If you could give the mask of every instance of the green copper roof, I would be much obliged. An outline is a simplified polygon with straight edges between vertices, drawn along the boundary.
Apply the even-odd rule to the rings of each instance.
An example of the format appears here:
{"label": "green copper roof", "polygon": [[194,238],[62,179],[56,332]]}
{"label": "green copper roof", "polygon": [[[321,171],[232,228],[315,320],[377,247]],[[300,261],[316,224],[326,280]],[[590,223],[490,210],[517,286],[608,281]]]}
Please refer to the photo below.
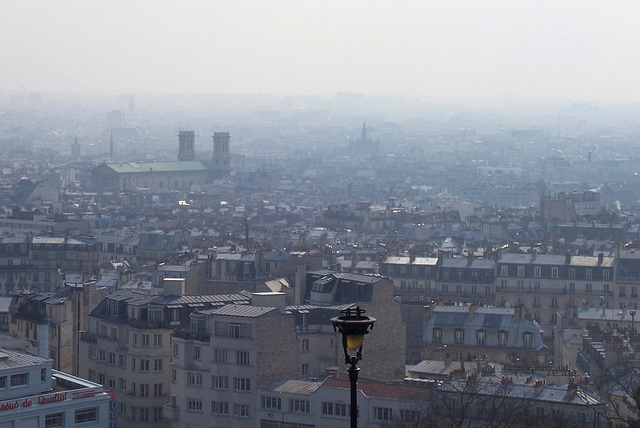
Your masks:
{"label": "green copper roof", "polygon": [[184,162],[166,162],[132,163],[109,163],[106,165],[118,173],[137,173],[160,172],[176,172],[199,171],[206,171],[207,167],[200,161],[188,161]]}

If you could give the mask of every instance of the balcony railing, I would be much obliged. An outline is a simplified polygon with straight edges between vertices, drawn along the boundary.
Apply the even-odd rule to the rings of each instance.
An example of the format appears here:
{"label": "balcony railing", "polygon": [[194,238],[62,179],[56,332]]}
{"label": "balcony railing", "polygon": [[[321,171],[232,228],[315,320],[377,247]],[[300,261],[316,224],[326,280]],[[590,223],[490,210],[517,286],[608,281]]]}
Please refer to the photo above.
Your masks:
{"label": "balcony railing", "polygon": [[96,334],[84,331],[80,333],[80,340],[83,341],[93,343],[97,343],[97,336]]}

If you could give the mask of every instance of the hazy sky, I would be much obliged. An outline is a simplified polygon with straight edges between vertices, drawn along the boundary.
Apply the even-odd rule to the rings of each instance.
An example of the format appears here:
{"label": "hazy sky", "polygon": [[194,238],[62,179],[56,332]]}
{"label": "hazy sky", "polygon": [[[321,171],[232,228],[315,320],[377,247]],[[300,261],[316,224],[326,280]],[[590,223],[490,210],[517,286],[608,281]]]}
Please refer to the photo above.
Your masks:
{"label": "hazy sky", "polygon": [[4,1],[0,10],[0,96],[20,91],[122,93],[248,93],[332,95],[337,92],[360,92],[372,95],[403,95],[436,102],[487,99],[563,99],[609,101],[640,101],[640,5],[636,2],[611,2],[583,0],[525,1],[472,1],[438,0],[402,1],[351,0],[331,1],[262,0],[154,1],[148,0]]}

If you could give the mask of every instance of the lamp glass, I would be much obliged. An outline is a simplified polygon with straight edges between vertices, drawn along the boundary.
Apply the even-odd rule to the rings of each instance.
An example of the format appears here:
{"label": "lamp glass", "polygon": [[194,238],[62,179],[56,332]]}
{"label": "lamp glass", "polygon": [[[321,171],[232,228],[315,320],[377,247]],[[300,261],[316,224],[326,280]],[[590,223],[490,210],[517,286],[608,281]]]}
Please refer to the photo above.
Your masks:
{"label": "lamp glass", "polygon": [[357,350],[363,345],[364,335],[347,334],[347,348],[351,351],[355,351]]}

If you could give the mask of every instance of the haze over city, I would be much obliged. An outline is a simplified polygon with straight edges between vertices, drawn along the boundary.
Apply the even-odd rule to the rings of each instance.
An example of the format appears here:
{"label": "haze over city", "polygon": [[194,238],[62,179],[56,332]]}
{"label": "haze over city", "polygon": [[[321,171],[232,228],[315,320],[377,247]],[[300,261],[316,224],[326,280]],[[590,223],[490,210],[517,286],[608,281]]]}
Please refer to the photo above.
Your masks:
{"label": "haze over city", "polygon": [[23,91],[47,93],[140,94],[175,93],[215,93],[331,96],[340,92],[355,92],[373,96],[400,96],[430,102],[465,102],[484,103],[519,100],[566,100],[613,103],[637,102],[640,98],[640,57],[636,44],[640,37],[636,2],[624,1],[610,3],[571,1],[556,2],[470,1],[433,2],[349,1],[310,2],[270,1],[215,1],[161,2],[141,0],[133,2],[123,1],[7,2],[2,6],[3,24],[0,30],[0,95]]}
{"label": "haze over city", "polygon": [[344,1],[5,1],[0,17],[0,428],[81,426],[85,428],[461,428],[640,427],[640,340],[635,322],[640,300],[640,98],[637,9],[634,3],[473,1],[420,2]]}

